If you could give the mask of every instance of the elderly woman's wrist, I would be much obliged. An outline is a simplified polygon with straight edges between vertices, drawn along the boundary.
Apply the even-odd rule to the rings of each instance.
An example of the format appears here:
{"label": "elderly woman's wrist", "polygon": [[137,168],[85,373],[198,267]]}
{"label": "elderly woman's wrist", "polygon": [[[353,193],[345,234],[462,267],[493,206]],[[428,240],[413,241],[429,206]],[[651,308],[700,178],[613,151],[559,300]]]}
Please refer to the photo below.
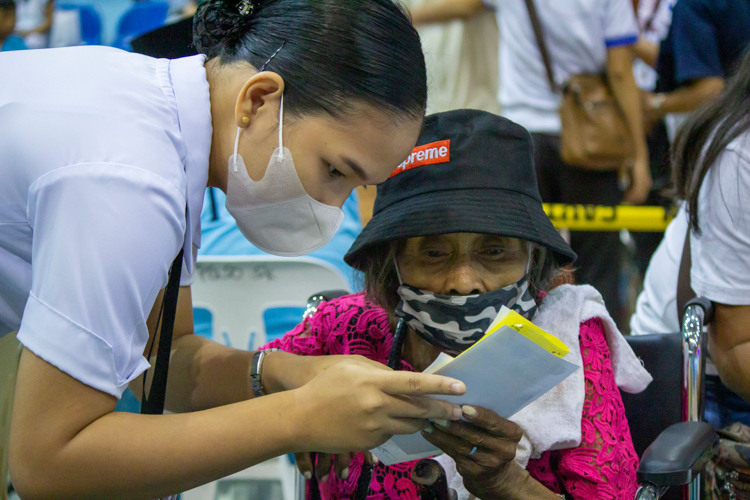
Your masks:
{"label": "elderly woman's wrist", "polygon": [[494,491],[485,495],[476,496],[478,500],[560,500],[559,496],[549,490],[531,476],[531,475],[514,461],[508,464],[499,475],[497,479],[498,488]]}

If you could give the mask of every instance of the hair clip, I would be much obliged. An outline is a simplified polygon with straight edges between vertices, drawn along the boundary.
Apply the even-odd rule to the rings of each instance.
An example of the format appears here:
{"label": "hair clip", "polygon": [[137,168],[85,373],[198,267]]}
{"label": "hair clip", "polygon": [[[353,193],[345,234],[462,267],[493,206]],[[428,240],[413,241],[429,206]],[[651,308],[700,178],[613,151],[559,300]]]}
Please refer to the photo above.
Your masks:
{"label": "hair clip", "polygon": [[239,8],[238,8],[240,15],[245,16],[250,14],[254,11],[255,6],[252,0],[241,0],[239,4]]}
{"label": "hair clip", "polygon": [[282,44],[269,58],[260,68],[258,71],[259,73],[264,71],[266,67],[275,57],[282,49],[287,41],[283,41]]}

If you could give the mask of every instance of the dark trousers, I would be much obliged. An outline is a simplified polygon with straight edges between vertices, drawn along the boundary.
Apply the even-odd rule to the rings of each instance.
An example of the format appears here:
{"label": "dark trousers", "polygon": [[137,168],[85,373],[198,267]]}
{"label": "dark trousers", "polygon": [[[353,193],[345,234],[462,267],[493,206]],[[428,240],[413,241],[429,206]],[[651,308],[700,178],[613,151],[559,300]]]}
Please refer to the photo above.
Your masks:
{"label": "dark trousers", "polygon": [[[560,136],[541,133],[533,133],[534,147],[534,157],[540,194],[544,202],[553,203],[604,205],[618,205],[624,193],[619,189],[617,172],[598,172],[572,167],[562,160],[560,154]],[[578,255],[575,274],[577,283],[592,285],[601,293],[609,312],[619,325],[623,322],[620,295],[620,283],[621,263],[624,249],[618,232],[603,232],[571,231],[571,246]]]}
{"label": "dark trousers", "polygon": [[740,396],[733,392],[723,384],[718,376],[709,376],[705,376],[705,419],[716,428],[720,429],[736,422],[740,422],[746,425],[750,426],[750,403],[743,400]]}

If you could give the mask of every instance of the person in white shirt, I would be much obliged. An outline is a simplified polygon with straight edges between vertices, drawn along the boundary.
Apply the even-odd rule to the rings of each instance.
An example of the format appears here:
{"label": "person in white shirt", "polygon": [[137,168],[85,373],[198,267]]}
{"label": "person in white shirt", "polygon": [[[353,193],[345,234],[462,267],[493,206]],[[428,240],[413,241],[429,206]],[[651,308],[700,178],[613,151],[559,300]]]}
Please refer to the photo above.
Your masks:
{"label": "person in white shirt", "polygon": [[52,25],[55,0],[16,0],[17,12],[16,32],[22,37],[29,48],[34,49],[44,48],[48,46],[49,42],[49,35]]}
{"label": "person in white shirt", "polygon": [[[300,255],[322,247],[342,221],[340,207],[355,186],[383,182],[413,149],[422,126],[426,102],[425,64],[417,34],[400,8],[389,0],[255,0],[205,0],[195,16],[195,45],[203,55],[174,60],[156,59],[104,47],[82,47],[1,54],[0,97],[0,336],[15,330],[24,347],[18,372],[9,446],[11,479],[21,498],[155,498],[190,489],[281,454],[310,451],[333,452],[372,448],[397,433],[413,433],[424,427],[427,418],[458,419],[461,407],[423,395],[464,393],[463,383],[443,377],[393,372],[359,357],[300,358],[276,351],[263,356],[224,347],[192,334],[191,280],[200,239],[200,212],[207,185],[227,191],[227,207],[245,236],[257,246],[278,255]],[[182,289],[177,300],[165,407],[177,415],[158,416],[112,413],[126,386],[141,393],[149,343],[153,345],[170,263],[183,253]]]}
{"label": "person in white shirt", "polygon": [[690,285],[697,296],[708,298],[715,303],[715,317],[709,328],[709,352],[723,383],[750,402],[750,267],[750,215],[746,212],[750,193],[750,66],[750,53],[748,53],[720,96],[694,114],[678,135],[673,163],[675,185],[678,197],[684,204],[676,219],[670,225],[647,271],[642,294],[638,298],[636,313],[631,320],[632,334],[656,334],[680,331],[676,302],[679,268],[688,229],[690,233]]}
{"label": "person in white shirt", "polygon": [[634,71],[636,82],[641,89],[653,92],[656,88],[658,76],[655,68],[659,53],[659,45],[667,37],[672,20],[672,12],[677,0],[639,0],[636,11],[640,34],[639,39],[634,47],[638,58],[635,62]]}
{"label": "person in white shirt", "polygon": [[[562,87],[570,75],[582,73],[606,73],[614,94],[623,112],[637,150],[628,191],[623,194],[620,188],[617,172],[600,172],[576,168],[563,162],[560,156],[560,97],[551,89],[525,2],[521,0],[444,0],[412,9],[413,23],[420,25],[473,16],[487,8],[496,10],[501,40],[499,54],[499,100],[504,116],[522,125],[532,133],[538,182],[542,199],[546,202],[616,205],[622,201],[637,203],[645,201],[651,186],[648,153],[642,123],[639,92],[633,77],[633,45],[637,41],[638,29],[631,0],[534,0],[558,85]],[[612,316],[619,319],[619,282],[622,247],[617,233],[572,232],[570,244],[578,256],[576,275],[579,282],[590,284],[601,292]]]}
{"label": "person in white shirt", "polygon": [[[667,37],[672,19],[672,11],[677,0],[639,0],[637,4],[636,12],[640,35],[634,47],[637,58],[634,63],[634,75],[637,85],[643,92],[642,106],[646,105],[646,97],[656,90],[658,74],[655,68],[661,41]],[[644,127],[647,134],[647,141],[652,179],[652,187],[645,204],[653,206],[670,206],[671,198],[665,194],[671,183],[671,172],[669,156],[670,143],[664,118],[650,122],[647,118]],[[663,238],[664,232],[631,232],[635,245],[634,262],[639,272],[644,276],[649,262]],[[644,107],[644,115],[648,115],[648,108]]]}

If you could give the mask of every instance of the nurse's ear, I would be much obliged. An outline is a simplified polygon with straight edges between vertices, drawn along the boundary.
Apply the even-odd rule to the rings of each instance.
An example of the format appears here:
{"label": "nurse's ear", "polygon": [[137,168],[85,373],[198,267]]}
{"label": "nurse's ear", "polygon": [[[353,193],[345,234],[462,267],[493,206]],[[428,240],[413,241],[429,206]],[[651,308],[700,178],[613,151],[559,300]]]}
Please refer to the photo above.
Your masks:
{"label": "nurse's ear", "polygon": [[275,72],[265,71],[252,76],[243,86],[236,101],[235,112],[235,121],[238,126],[244,128],[252,127],[254,123],[269,121],[277,123],[281,96],[284,91],[284,80]]}

